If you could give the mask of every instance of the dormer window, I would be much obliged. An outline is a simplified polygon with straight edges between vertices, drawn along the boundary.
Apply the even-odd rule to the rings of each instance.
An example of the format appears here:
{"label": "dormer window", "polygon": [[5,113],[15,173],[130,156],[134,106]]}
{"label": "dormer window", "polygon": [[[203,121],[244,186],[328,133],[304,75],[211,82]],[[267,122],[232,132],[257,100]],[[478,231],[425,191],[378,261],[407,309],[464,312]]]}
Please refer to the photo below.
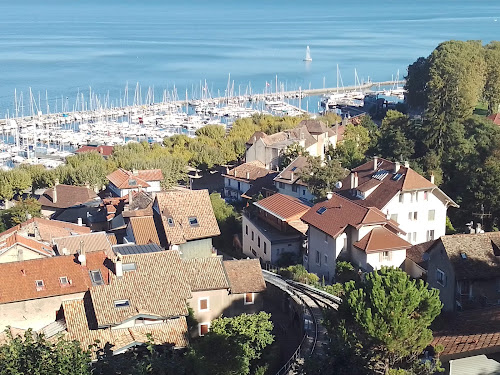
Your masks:
{"label": "dormer window", "polygon": [[137,181],[134,179],[129,179],[129,181],[128,181],[130,186],[135,186],[137,185]]}
{"label": "dormer window", "polygon": [[174,221],[172,217],[168,217],[167,220],[168,224],[170,227],[174,227],[175,223],[174,225]]}
{"label": "dormer window", "polygon": [[69,281],[67,277],[65,276],[59,278],[61,286],[64,286],[69,285]]}
{"label": "dormer window", "polygon": [[115,308],[122,308],[129,307],[130,305],[130,303],[128,299],[124,300],[115,300],[114,303]]}
{"label": "dormer window", "polygon": [[100,270],[92,270],[91,272],[90,270],[90,275],[92,283],[94,286],[97,285],[104,285],[104,281]]}
{"label": "dormer window", "polygon": [[44,288],[44,284],[43,280],[36,280],[36,290],[39,291],[43,290]]}
{"label": "dormer window", "polygon": [[189,217],[188,219],[190,226],[195,227],[199,226],[198,220],[197,217]]}

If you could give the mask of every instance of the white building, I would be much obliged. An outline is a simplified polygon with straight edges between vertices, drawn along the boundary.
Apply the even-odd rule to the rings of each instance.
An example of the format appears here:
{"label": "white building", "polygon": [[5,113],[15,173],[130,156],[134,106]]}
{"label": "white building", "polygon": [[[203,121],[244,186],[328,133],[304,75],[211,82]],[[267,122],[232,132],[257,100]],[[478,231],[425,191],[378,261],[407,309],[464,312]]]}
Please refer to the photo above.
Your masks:
{"label": "white building", "polygon": [[163,175],[160,169],[128,171],[120,168],[106,177],[109,181],[108,188],[113,194],[119,197],[123,197],[129,194],[129,192],[143,191],[150,192],[157,192],[161,191],[161,182],[163,179]]}
{"label": "white building", "polygon": [[311,202],[316,198],[309,189],[307,183],[301,180],[301,175],[308,166],[308,159],[304,156],[299,156],[274,178],[275,186],[278,190],[279,193],[291,196],[306,201]]}
{"label": "white building", "polygon": [[433,176],[431,182],[410,168],[408,164],[402,166],[398,163],[379,158],[374,159],[352,170],[350,175],[342,181],[343,187],[337,192],[348,199],[366,207],[376,207],[393,220],[398,223],[401,229],[406,233],[405,237],[408,242],[415,244],[438,238],[445,235],[447,207],[458,207],[458,205],[433,183]]}
{"label": "white building", "polygon": [[276,264],[284,254],[288,253],[300,258],[307,230],[307,226],[299,218],[311,208],[295,198],[284,195],[278,193],[254,203],[255,211],[247,211],[243,217],[242,223],[243,253],[250,258],[257,258],[266,263]]}
{"label": "white building", "polygon": [[327,128],[325,124],[320,121],[312,120],[303,120],[296,128],[269,135],[259,131],[253,134],[246,145],[247,149],[245,157],[245,162],[259,161],[268,169],[275,170],[279,167],[281,154],[290,145],[297,144],[304,148],[307,153],[312,156],[324,159],[326,149],[330,143],[338,141],[337,133],[340,133],[338,129],[331,128]]}
{"label": "white building", "polygon": [[348,260],[361,269],[368,272],[386,266],[401,267],[406,257],[406,249],[412,245],[397,235],[402,232],[394,221],[390,220],[378,209],[364,207],[337,194],[333,194],[330,199],[313,206],[301,219],[309,225],[307,254],[304,258],[304,265],[308,270],[324,278],[326,282],[334,281],[337,260],[340,256],[343,260]]}

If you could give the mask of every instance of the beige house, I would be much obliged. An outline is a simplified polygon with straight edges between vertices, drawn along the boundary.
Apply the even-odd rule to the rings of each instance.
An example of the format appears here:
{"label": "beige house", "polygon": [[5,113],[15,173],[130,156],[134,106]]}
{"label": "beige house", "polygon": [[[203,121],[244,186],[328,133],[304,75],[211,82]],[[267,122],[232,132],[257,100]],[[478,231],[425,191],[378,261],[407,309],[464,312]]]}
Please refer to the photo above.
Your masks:
{"label": "beige house", "polygon": [[20,234],[15,232],[1,242],[0,243],[0,263],[3,263],[37,259],[54,256],[55,254],[51,246],[45,244],[34,239],[25,237]]}
{"label": "beige house", "polygon": [[405,266],[405,271],[414,277],[422,277],[428,282],[430,287],[439,289],[444,311],[464,310],[497,305],[500,301],[500,232],[491,233],[448,235],[440,237],[439,239],[414,246],[408,250]]}
{"label": "beige house", "polygon": [[94,284],[106,284],[108,279],[108,269],[103,265],[106,257],[103,252],[86,253],[85,262],[78,262],[74,255],[52,257],[0,264],[0,331],[7,326],[25,330],[29,328],[39,330],[55,321],[62,302],[66,300],[83,297],[84,293]]}
{"label": "beige house", "polygon": [[194,312],[194,316],[198,322],[197,332],[191,332],[195,336],[202,336],[209,331],[211,321],[221,316],[234,316],[244,313],[253,313],[261,310],[263,305],[261,294],[265,289],[265,285],[259,261],[255,260],[244,260],[224,261],[219,257],[187,259],[184,260],[186,272],[192,295],[187,302]]}
{"label": "beige house", "polygon": [[255,132],[246,143],[247,148],[245,158],[246,162],[258,161],[264,165],[266,169],[275,170],[279,167],[281,155],[286,148],[292,145],[296,144],[304,148],[309,155],[323,159],[325,155],[325,151],[330,144],[332,140],[337,141],[336,133],[328,129],[325,124],[320,121],[312,120],[303,120],[296,128],[269,135],[262,132]]}
{"label": "beige house", "polygon": [[128,171],[122,168],[121,167],[106,177],[109,181],[108,188],[116,197],[125,197],[131,192],[139,192],[143,190],[150,193],[161,191],[161,183],[163,179],[163,175],[161,169],[139,170]]}
{"label": "beige house", "polygon": [[88,253],[99,251],[104,252],[108,258],[112,258],[114,254],[112,250],[112,246],[106,233],[104,232],[94,232],[94,233],[75,235],[55,238],[51,241],[55,246],[59,255],[67,255],[81,253],[81,252]]}
{"label": "beige house", "polygon": [[274,193],[273,180],[277,173],[269,170],[258,160],[254,160],[240,165],[230,170],[228,168],[225,174],[221,175],[224,177],[224,197],[228,199],[238,200],[242,200],[243,198],[250,199],[255,195],[261,193],[264,197]]}

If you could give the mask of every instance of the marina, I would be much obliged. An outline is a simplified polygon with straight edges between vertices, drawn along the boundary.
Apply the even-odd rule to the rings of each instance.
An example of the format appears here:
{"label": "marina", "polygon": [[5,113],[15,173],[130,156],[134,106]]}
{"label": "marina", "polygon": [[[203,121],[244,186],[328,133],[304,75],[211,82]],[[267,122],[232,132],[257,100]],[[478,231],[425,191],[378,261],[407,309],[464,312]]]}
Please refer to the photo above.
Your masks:
{"label": "marina", "polygon": [[[304,109],[302,101],[308,97],[318,97],[318,112],[330,111],[340,106],[362,107],[365,95],[380,95],[393,96],[402,95],[402,81],[394,81],[359,83],[355,86],[345,86],[341,84],[334,88],[311,89],[286,91],[276,75],[272,90],[268,82],[262,93],[253,93],[247,89],[245,94],[236,93],[229,80],[225,96],[212,96],[206,84],[200,86],[199,95],[190,98],[186,89],[185,99],[180,99],[176,91],[169,93],[165,90],[161,101],[155,102],[153,90],[148,88],[144,101],[141,96],[142,88],[137,84],[131,105],[122,105],[128,103],[128,85],[117,107],[109,99],[109,95],[103,99],[89,88],[88,102],[82,92],[78,92],[71,111],[51,113],[48,98],[44,112],[39,94],[37,100],[33,92],[29,92],[29,103],[24,103],[23,94],[15,92],[13,116],[8,115],[0,121],[1,140],[0,149],[0,160],[3,169],[8,169],[20,163],[42,164],[48,168],[55,168],[78,148],[86,144],[107,145],[123,145],[129,142],[142,141],[161,143],[165,137],[181,134],[194,137],[197,129],[210,124],[224,124],[228,130],[236,119],[250,117],[255,114],[264,114],[288,116],[314,115],[308,108]],[[60,107],[66,109],[62,97]],[[24,113],[28,107],[28,116]]]}

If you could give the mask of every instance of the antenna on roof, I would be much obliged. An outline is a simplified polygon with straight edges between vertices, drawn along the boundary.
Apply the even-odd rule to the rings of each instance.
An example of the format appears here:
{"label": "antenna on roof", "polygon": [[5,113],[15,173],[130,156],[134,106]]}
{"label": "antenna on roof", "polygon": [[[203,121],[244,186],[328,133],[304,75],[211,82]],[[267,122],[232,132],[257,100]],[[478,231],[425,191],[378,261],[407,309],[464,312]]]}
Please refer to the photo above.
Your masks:
{"label": "antenna on roof", "polygon": [[481,219],[481,226],[484,226],[484,218],[486,217],[490,217],[492,216],[491,213],[485,213],[484,205],[482,203],[481,205],[481,212],[479,213],[473,213],[472,215]]}

